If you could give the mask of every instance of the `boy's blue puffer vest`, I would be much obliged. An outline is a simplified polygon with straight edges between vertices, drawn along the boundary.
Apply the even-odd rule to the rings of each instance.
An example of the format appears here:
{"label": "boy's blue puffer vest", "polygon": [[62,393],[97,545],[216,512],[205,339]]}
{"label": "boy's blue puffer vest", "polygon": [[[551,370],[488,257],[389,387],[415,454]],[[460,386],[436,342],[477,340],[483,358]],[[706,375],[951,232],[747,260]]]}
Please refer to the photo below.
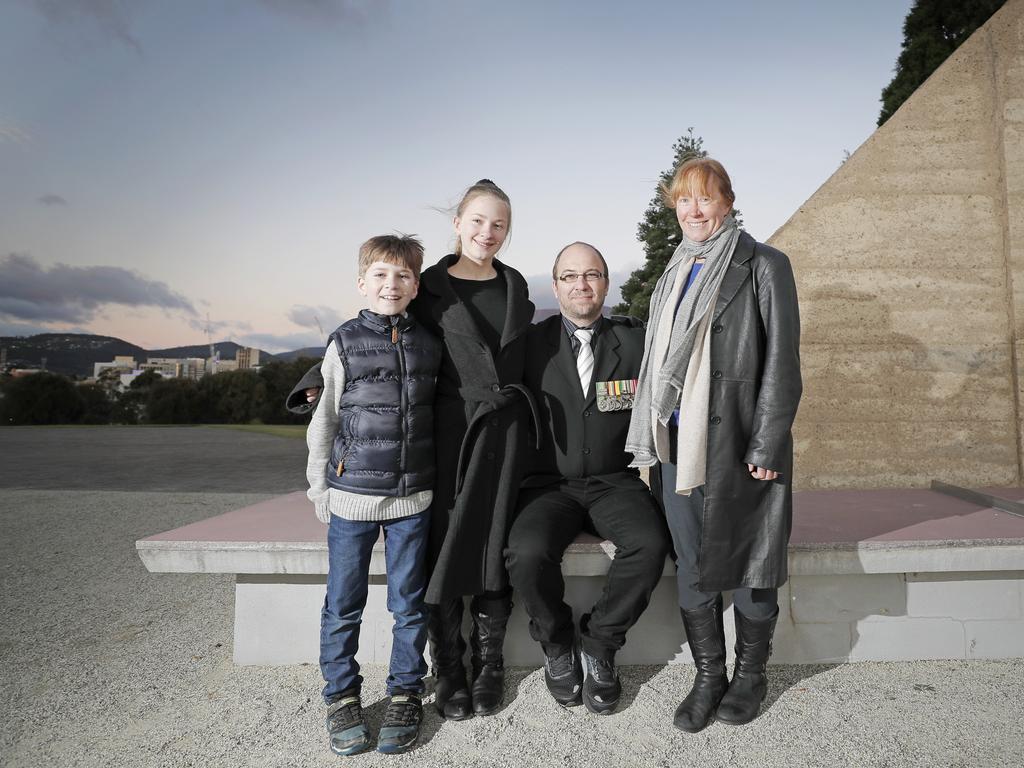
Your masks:
{"label": "boy's blue puffer vest", "polygon": [[441,358],[441,342],[409,317],[387,316],[363,310],[358,317],[344,323],[332,335],[344,366],[346,379],[339,415],[339,424],[326,474],[329,486],[340,490],[372,495],[401,497],[433,488],[435,476],[433,409],[436,378]]}

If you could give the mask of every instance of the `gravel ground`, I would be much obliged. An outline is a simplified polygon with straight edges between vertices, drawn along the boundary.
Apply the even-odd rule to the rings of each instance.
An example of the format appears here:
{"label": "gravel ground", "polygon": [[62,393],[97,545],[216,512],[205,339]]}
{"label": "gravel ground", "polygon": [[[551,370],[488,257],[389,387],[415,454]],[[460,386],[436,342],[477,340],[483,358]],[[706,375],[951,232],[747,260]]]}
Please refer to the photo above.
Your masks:
{"label": "gravel ground", "polygon": [[[192,452],[191,470],[178,474],[174,492],[105,489],[115,483],[101,472],[92,480],[101,490],[32,490],[40,480],[27,471],[19,491],[0,481],[0,608],[2,612],[0,686],[0,766],[317,766],[321,765],[514,766],[820,766],[1024,766],[1024,662],[924,662],[772,667],[767,710],[753,723],[740,729],[717,724],[694,736],[672,728],[671,713],[692,679],[693,666],[624,667],[624,700],[617,714],[599,719],[580,708],[562,710],[549,699],[538,669],[510,669],[504,709],[493,717],[444,723],[429,706],[418,748],[403,756],[364,755],[342,760],[327,750],[317,667],[237,667],[231,662],[233,585],[231,576],[147,574],[133,548],[138,538],[261,500],[266,494],[196,492],[183,489],[210,464],[200,452]],[[383,715],[384,668],[367,668],[364,697],[374,729]],[[246,433],[227,433],[242,446],[233,456],[260,451]],[[11,454],[11,429],[0,429],[0,462]],[[301,441],[278,439],[282,456],[301,447]],[[52,443],[75,430],[42,430]],[[45,436],[33,436],[34,444],[47,448]]]}

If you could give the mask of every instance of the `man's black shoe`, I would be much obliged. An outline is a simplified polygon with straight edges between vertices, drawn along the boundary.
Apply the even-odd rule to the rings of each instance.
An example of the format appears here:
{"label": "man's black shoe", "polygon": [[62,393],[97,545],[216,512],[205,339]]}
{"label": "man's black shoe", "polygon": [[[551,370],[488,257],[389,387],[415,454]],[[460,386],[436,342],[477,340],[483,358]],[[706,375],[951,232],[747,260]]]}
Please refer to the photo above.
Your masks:
{"label": "man's black shoe", "polygon": [[554,656],[545,656],[545,681],[549,691],[557,703],[564,707],[578,706],[582,701],[583,671],[576,647],[573,645],[568,652]]}
{"label": "man's black shoe", "polygon": [[588,710],[596,714],[604,715],[609,714],[617,707],[621,693],[621,686],[614,661],[608,661],[592,656],[585,651],[581,651],[582,664],[585,675],[585,679],[583,687],[583,700]]}

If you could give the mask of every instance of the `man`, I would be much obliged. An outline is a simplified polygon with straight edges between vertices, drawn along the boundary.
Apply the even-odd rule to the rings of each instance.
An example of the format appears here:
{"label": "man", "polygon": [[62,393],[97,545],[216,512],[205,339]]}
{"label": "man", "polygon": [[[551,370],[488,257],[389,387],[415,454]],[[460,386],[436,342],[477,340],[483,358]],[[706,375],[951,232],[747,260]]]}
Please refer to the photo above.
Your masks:
{"label": "man", "polygon": [[[541,420],[541,447],[529,463],[505,554],[511,583],[530,617],[530,635],[542,644],[545,655],[545,681],[554,699],[563,706],[585,705],[593,713],[608,714],[617,706],[621,690],[614,659],[629,630],[639,618],[661,576],[670,544],[662,513],[636,470],[627,468],[632,457],[623,450],[630,420],[631,387],[640,370],[645,330],[631,318],[604,319],[602,312],[609,285],[607,264],[597,248],[578,241],[565,247],[555,259],[552,285],[561,313],[532,326],[525,381],[537,399]],[[582,621],[577,641],[571,608],[564,602],[564,581],[560,566],[565,549],[584,529],[614,543],[616,550],[601,596]]]}

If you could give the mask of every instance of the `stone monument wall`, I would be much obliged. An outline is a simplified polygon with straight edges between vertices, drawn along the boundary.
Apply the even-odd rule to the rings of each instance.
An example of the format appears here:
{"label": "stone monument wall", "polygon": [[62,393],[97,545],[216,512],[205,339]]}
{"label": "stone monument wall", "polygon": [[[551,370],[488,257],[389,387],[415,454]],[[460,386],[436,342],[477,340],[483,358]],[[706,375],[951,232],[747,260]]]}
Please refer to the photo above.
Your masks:
{"label": "stone monument wall", "polygon": [[924,486],[933,478],[970,487],[1022,484],[1022,366],[1024,362],[1024,0],[1011,0],[944,63],[885,124],[872,135],[769,241],[792,258],[801,299],[804,396],[795,428],[797,488]]}

